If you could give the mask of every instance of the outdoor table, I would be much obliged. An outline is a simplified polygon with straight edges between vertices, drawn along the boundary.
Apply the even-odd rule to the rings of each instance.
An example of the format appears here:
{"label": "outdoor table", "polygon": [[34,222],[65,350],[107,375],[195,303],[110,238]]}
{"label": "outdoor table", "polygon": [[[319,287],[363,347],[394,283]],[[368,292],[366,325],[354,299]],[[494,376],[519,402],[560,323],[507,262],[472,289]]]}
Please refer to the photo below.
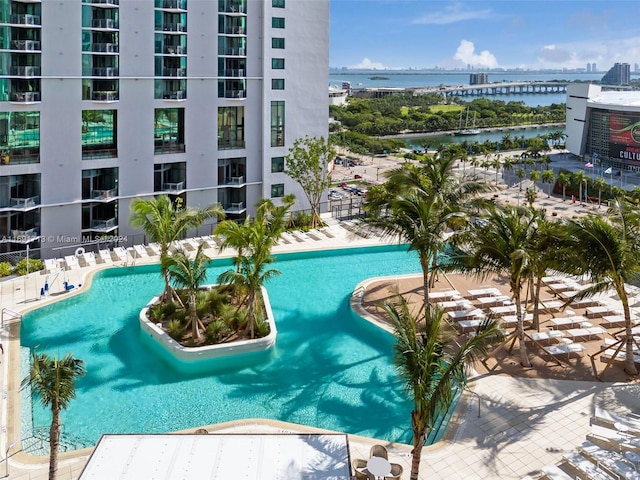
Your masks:
{"label": "outdoor table", "polygon": [[379,478],[381,477],[383,478],[391,474],[391,465],[389,461],[383,457],[373,456],[367,462],[367,469],[370,473]]}

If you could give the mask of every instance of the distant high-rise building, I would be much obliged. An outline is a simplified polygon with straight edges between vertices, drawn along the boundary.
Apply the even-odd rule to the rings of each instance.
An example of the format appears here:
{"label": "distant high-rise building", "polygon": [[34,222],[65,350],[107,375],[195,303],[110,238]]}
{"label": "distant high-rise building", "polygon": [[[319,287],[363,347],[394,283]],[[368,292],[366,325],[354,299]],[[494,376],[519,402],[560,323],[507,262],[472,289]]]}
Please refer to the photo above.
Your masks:
{"label": "distant high-rise building", "polygon": [[586,71],[587,73],[591,73],[592,71],[592,65],[591,63],[587,63],[586,67]]}
{"label": "distant high-rise building", "polygon": [[630,65],[627,63],[615,63],[613,67],[602,77],[601,83],[608,85],[630,85]]}
{"label": "distant high-rise building", "polygon": [[488,74],[486,73],[474,73],[470,74],[470,85],[480,85],[489,83],[488,78]]}
{"label": "distant high-rise building", "polygon": [[634,72],[637,73],[639,72],[640,68],[638,63],[634,63]]}
{"label": "distant high-rise building", "polygon": [[595,62],[593,62],[592,65],[592,73],[596,73],[598,71],[597,66]]}

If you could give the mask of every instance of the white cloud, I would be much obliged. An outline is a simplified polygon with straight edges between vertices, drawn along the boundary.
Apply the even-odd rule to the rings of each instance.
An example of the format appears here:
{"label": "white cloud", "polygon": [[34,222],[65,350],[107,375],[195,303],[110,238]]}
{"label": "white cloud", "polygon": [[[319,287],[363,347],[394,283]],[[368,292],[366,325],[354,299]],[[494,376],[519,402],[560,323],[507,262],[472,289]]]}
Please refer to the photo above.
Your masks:
{"label": "white cloud", "polygon": [[374,62],[369,59],[365,57],[359,64],[355,65],[348,66],[349,69],[374,69],[383,70],[388,69],[386,66],[379,62]]}
{"label": "white cloud", "polygon": [[462,5],[458,3],[445,7],[445,10],[433,12],[416,19],[411,23],[418,24],[432,24],[443,25],[455,23],[462,21],[472,20],[487,19],[491,17],[492,12],[490,9],[478,10],[464,10]]}
{"label": "white cloud", "polygon": [[475,46],[473,42],[466,40],[461,40],[459,45],[453,58],[462,62],[464,66],[469,65],[490,68],[495,68],[499,66],[496,58],[492,53],[487,50],[483,50],[479,54],[475,52]]}
{"label": "white cloud", "polygon": [[601,71],[607,70],[616,62],[624,62],[633,64],[640,55],[640,37],[605,39],[600,39],[552,44],[543,46],[537,54],[537,64],[531,67],[536,68],[585,68],[587,63],[595,62]]}

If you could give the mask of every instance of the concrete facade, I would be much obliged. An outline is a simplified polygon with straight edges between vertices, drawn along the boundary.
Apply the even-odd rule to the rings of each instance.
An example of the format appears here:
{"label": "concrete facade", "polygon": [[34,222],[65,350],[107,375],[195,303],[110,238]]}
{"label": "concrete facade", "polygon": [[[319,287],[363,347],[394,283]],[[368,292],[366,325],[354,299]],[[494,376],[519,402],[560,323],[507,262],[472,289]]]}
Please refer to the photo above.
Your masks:
{"label": "concrete facade", "polygon": [[[299,208],[305,208],[302,191],[284,173],[272,168],[272,158],[285,156],[296,138],[328,135],[327,112],[329,0],[299,1],[269,0],[139,0],[134,2],[114,0],[73,0],[50,2],[34,0],[0,0],[0,27],[4,27],[0,40],[0,207],[0,253],[42,248],[42,256],[61,256],[80,246],[90,249],[99,239],[119,242],[144,241],[141,233],[128,226],[131,199],[165,192],[191,206],[201,207],[220,201],[230,218],[244,218],[260,198],[274,198],[293,192],[301,201]],[[230,113],[237,118],[230,126],[218,123]],[[282,102],[280,110],[274,110],[273,102]]]}

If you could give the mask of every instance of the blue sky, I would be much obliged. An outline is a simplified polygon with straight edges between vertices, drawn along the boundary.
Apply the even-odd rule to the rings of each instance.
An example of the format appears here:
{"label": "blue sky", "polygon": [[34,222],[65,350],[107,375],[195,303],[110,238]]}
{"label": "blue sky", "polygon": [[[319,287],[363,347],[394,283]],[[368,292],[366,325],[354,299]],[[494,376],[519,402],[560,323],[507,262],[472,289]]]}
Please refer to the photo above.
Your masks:
{"label": "blue sky", "polygon": [[463,68],[469,65],[480,68],[585,68],[587,63],[596,62],[599,71],[607,70],[616,62],[626,62],[632,65],[640,62],[640,0],[502,0],[498,1],[386,0],[330,0],[330,67],[371,68]]}

